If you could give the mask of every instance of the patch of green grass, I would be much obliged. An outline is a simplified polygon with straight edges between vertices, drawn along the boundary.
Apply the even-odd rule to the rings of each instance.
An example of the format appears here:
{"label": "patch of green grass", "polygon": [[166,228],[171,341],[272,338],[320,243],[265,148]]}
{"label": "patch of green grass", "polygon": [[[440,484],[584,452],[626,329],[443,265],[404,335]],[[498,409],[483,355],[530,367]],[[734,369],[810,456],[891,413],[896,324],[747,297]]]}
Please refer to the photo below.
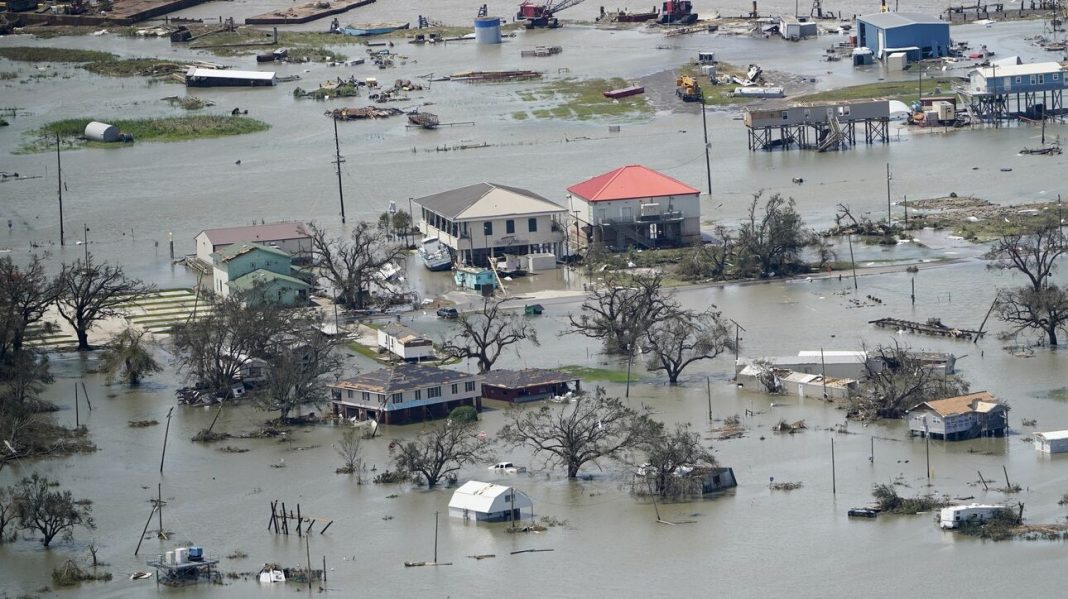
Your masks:
{"label": "patch of green grass", "polygon": [[19,75],[15,72],[5,71],[0,71],[0,80],[11,80],[16,79]]}
{"label": "patch of green grass", "polygon": [[[627,383],[627,373],[624,371],[575,365],[567,365],[555,369],[583,379],[604,381],[616,383]],[[632,374],[630,381],[635,383],[639,379]]]}
{"label": "patch of green grass", "polygon": [[0,48],[0,57],[15,61],[42,62],[67,62],[74,63],[104,61],[115,59],[115,55],[108,52],[89,50],[43,47],[31,47],[13,46]]}
{"label": "patch of green grass", "polygon": [[[898,100],[908,103],[915,101],[919,98],[920,90],[920,83],[918,78],[911,78],[907,80],[890,82],[885,81],[848,87],[820,92],[798,97],[792,100],[799,102],[818,102],[871,99],[876,98],[884,98],[892,100]],[[940,88],[943,94],[963,79],[941,77],[924,79],[923,84],[923,90],[928,94],[933,94],[936,88]]]}
{"label": "patch of green grass", "polygon": [[[702,90],[704,103],[711,106],[722,106],[750,102],[752,98],[732,96],[734,90],[737,86],[733,84],[712,84],[702,73],[698,64],[688,62],[677,69],[677,76],[690,76],[696,78]],[[734,66],[728,63],[720,62],[717,66],[717,75],[745,76],[745,70]]]}
{"label": "patch of green grass", "polygon": [[355,341],[352,341],[346,344],[348,348],[357,353],[374,360],[378,359],[379,355],[375,349]]}
{"label": "patch of green grass", "polygon": [[121,59],[111,58],[104,60],[96,61],[83,65],[84,69],[95,74],[118,77],[132,77],[136,76],[161,77],[184,71],[187,66],[172,61],[149,58],[143,58]]}
{"label": "patch of green grass", "polygon": [[535,118],[560,118],[582,120],[589,120],[601,118],[631,118],[644,117],[652,114],[652,108],[643,94],[615,100],[603,96],[604,91],[629,86],[628,82],[622,78],[604,79],[588,79],[584,80],[569,78],[550,82],[536,89],[517,92],[521,100],[528,102],[542,102],[553,105],[551,107],[534,109],[531,113]]}
{"label": "patch of green grass", "polygon": [[338,62],[347,60],[347,56],[343,54],[325,49],[321,46],[301,46],[288,49],[288,60],[300,62]]}
{"label": "patch of green grass", "polygon": [[529,113],[525,111],[518,111],[512,113],[512,118],[515,120],[525,120],[529,118]]}
{"label": "patch of green grass", "polygon": [[[132,135],[136,141],[176,141],[257,133],[270,129],[267,123],[246,117],[224,115],[200,115],[160,118],[118,120],[110,122],[121,131]],[[19,153],[31,153],[49,151],[54,148],[53,141],[57,133],[66,146],[79,147],[87,144],[82,138],[85,127],[93,118],[81,117],[52,122],[27,134],[34,139],[21,147]],[[114,146],[117,144],[99,144],[106,146]]]}

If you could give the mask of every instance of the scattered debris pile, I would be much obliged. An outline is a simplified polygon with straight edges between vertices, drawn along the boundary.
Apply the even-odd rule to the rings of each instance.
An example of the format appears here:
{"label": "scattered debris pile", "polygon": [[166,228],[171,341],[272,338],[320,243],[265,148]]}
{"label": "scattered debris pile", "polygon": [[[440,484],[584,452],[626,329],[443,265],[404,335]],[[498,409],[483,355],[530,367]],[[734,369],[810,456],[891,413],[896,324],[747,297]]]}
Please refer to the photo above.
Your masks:
{"label": "scattered debris pile", "polygon": [[792,434],[800,432],[806,429],[807,427],[804,420],[800,420],[793,423],[789,423],[784,419],[782,419],[773,427],[772,431],[779,433],[787,433]]}
{"label": "scattered debris pile", "polygon": [[371,106],[360,108],[341,108],[325,112],[326,115],[340,121],[358,120],[387,118],[404,114],[404,111],[394,108],[382,108]]}

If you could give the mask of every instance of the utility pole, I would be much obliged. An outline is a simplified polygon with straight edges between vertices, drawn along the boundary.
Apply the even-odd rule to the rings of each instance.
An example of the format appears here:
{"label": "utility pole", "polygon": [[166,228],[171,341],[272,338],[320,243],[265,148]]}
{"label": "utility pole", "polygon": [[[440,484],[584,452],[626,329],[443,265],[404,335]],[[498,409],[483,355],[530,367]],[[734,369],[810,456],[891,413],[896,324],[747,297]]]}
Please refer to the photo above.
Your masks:
{"label": "utility pole", "polygon": [[706,174],[709,197],[712,193],[710,165],[710,147],[707,128],[706,105],[702,91],[700,94],[702,119],[704,135],[704,147],[706,163]]}
{"label": "utility pole", "polygon": [[891,174],[889,161],[886,165],[886,173],[887,195],[888,221],[888,230],[892,225],[891,202]]}
{"label": "utility pole", "polygon": [[848,239],[852,270],[855,291],[859,290],[857,279],[853,250],[852,241],[852,236],[851,234],[847,237]]}
{"label": "utility pole", "polygon": [[61,162],[60,139],[58,131],[56,134],[57,158],[57,170],[58,192],[59,215],[60,237],[60,245],[65,246],[63,207],[63,200],[62,196],[63,188]]}
{"label": "utility pole", "polygon": [[88,236],[89,229],[87,225],[83,223],[83,242],[85,253],[85,265],[88,270],[89,264]]}
{"label": "utility pole", "polygon": [[341,166],[344,161],[340,155],[339,141],[337,125],[337,120],[333,119],[334,129],[336,156],[335,162],[338,181],[339,198],[341,213],[341,220],[342,224],[346,224],[345,210],[343,197],[342,180],[342,175]]}

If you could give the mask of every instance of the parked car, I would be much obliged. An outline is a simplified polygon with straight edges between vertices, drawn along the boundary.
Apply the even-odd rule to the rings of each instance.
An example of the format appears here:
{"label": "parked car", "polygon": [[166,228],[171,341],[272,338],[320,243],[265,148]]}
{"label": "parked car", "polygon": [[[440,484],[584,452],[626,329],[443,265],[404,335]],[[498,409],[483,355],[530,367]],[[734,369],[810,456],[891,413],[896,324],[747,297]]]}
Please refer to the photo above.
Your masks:
{"label": "parked car", "polygon": [[448,319],[454,319],[458,318],[459,314],[455,308],[447,307],[437,309],[436,313],[438,317]]}

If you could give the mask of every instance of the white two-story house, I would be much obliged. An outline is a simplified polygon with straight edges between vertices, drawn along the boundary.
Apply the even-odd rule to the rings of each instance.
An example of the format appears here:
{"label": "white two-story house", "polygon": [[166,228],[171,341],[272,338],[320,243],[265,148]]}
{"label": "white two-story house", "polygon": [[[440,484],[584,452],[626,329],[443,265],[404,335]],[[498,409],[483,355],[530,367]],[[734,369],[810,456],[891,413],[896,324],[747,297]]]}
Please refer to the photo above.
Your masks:
{"label": "white two-story house", "polygon": [[425,420],[447,416],[454,408],[468,404],[481,412],[481,391],[478,376],[458,371],[409,363],[400,364],[367,373],[329,385],[332,393],[331,407],[336,415],[349,419],[375,420],[381,424],[395,424],[415,420]]}

